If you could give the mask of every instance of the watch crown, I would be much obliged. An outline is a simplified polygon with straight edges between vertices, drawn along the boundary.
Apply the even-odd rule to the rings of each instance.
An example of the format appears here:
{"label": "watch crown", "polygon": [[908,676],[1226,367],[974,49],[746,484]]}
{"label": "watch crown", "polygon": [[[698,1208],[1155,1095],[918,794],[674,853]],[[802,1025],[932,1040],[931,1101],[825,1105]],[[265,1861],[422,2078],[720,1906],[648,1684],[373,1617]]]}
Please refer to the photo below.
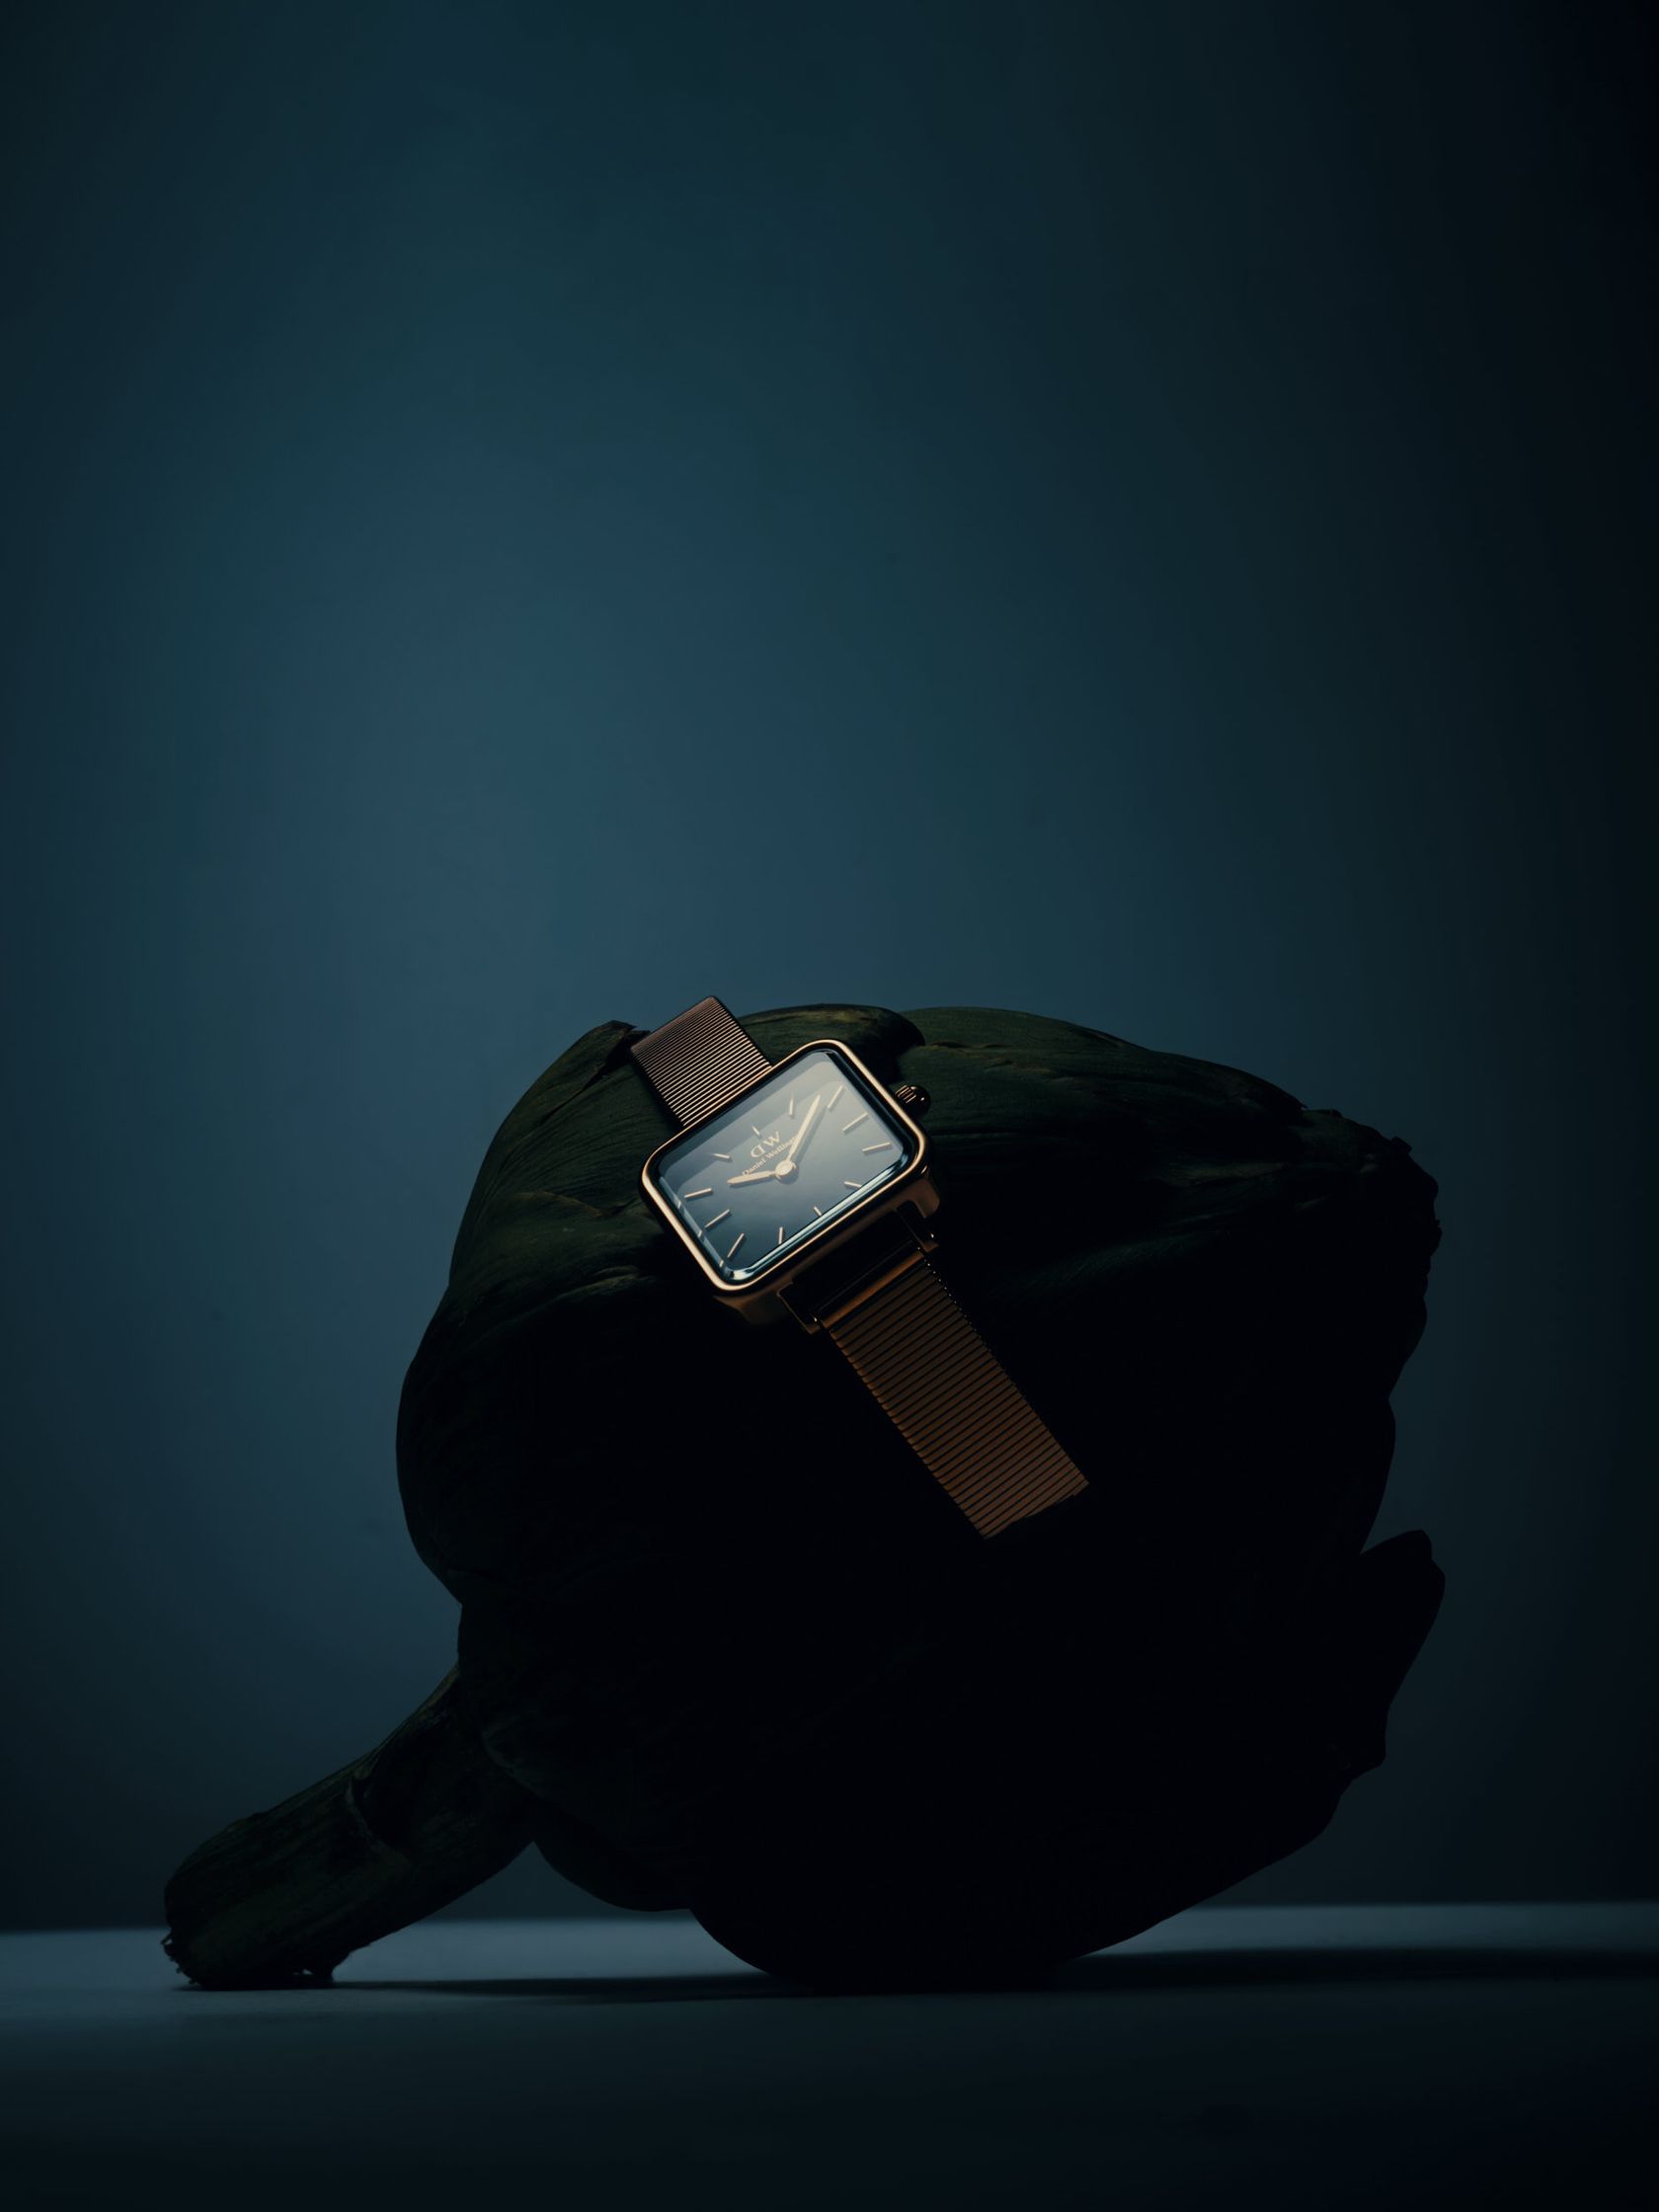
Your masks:
{"label": "watch crown", "polygon": [[896,1086],[893,1094],[899,1103],[911,1114],[918,1117],[926,1111],[930,1103],[929,1094],[917,1084],[906,1082]]}

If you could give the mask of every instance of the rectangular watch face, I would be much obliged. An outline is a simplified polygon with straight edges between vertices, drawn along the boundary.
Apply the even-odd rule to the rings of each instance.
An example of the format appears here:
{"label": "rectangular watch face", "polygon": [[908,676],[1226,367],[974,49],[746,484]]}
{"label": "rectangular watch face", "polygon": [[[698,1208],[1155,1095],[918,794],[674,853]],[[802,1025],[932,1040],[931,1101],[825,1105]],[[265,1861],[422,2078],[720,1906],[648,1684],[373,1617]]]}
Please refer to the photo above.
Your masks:
{"label": "rectangular watch face", "polygon": [[846,1057],[830,1047],[815,1047],[786,1064],[723,1111],[656,1155],[649,1169],[651,1180],[721,1282],[747,1284],[783,1262],[889,1183],[914,1159],[917,1147],[909,1132]]}

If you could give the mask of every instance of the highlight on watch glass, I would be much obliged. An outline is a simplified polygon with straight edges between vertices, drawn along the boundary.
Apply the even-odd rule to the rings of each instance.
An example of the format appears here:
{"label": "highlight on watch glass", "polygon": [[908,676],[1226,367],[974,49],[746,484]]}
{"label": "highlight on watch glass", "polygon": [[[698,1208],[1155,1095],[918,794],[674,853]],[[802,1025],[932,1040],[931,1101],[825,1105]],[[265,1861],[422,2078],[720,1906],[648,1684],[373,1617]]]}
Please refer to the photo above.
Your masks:
{"label": "highlight on watch glass", "polygon": [[794,1251],[908,1165],[916,1149],[909,1135],[848,1062],[829,1048],[817,1048],[790,1062],[662,1154],[652,1169],[653,1180],[722,1280],[735,1284],[752,1279]]}

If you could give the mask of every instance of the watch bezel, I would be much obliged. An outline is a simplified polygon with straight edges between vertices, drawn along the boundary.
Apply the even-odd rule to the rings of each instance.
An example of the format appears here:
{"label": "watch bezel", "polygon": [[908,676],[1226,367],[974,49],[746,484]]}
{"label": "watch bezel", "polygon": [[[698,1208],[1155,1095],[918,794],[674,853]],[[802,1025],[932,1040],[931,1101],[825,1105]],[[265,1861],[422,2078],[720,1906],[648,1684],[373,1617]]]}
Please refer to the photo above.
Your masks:
{"label": "watch bezel", "polygon": [[[911,1203],[924,1215],[932,1212],[937,1197],[930,1179],[930,1143],[919,1123],[895,1097],[892,1089],[842,1039],[817,1037],[794,1049],[706,1114],[677,1131],[653,1149],[641,1167],[640,1178],[645,1198],[691,1257],[708,1286],[725,1302],[737,1306],[774,1301],[805,1269],[815,1266],[844,1238],[867,1226],[875,1217]],[[792,1249],[788,1257],[749,1281],[730,1283],[706,1256],[693,1232],[653,1179],[658,1160],[702,1129],[730,1115],[746,1098],[769,1086],[794,1061],[825,1051],[840,1056],[881,1101],[882,1108],[911,1141],[911,1157],[896,1174]]]}

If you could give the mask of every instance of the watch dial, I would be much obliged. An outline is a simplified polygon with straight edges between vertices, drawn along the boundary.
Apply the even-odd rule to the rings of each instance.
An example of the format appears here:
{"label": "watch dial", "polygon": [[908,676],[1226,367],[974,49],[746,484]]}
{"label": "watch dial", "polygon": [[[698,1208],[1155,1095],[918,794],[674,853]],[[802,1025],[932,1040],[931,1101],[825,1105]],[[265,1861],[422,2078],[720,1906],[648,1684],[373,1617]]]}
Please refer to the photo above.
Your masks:
{"label": "watch dial", "polygon": [[791,1062],[657,1159],[652,1178],[723,1279],[735,1283],[750,1280],[805,1243],[891,1179],[915,1156],[913,1140],[847,1061],[821,1047]]}

